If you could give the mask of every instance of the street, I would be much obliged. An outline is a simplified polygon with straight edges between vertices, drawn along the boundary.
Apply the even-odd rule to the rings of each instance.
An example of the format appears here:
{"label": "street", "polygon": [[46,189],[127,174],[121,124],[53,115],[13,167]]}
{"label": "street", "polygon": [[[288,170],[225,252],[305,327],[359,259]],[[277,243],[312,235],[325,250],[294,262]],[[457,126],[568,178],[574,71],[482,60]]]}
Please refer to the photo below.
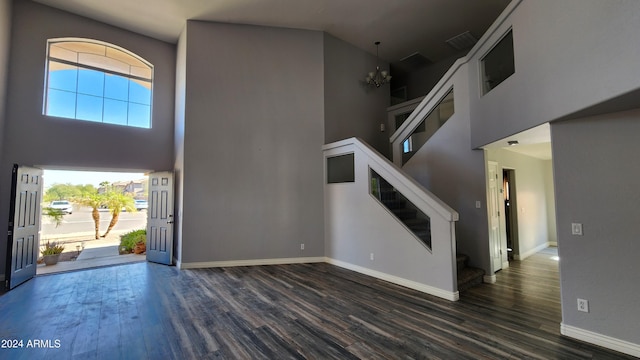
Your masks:
{"label": "street", "polygon": [[[41,235],[43,239],[53,235],[58,238],[64,234],[81,233],[93,233],[95,228],[91,212],[91,208],[74,206],[74,213],[64,215],[62,223],[56,228],[55,224],[48,216],[42,215]],[[121,233],[133,230],[146,228],[147,212],[143,210],[138,212],[121,212],[117,223],[111,231]],[[111,219],[111,213],[105,209],[100,210],[100,235],[104,234],[108,226]]]}

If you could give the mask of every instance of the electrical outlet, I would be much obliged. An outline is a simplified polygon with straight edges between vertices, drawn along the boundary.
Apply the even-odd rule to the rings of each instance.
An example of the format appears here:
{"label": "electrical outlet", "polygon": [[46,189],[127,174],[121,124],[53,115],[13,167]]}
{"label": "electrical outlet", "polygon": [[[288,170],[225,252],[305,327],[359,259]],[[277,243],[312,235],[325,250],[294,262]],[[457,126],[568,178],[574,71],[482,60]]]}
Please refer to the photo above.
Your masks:
{"label": "electrical outlet", "polygon": [[374,259],[374,253],[370,253],[370,260],[373,261]]}
{"label": "electrical outlet", "polygon": [[305,244],[303,243],[301,243],[300,248],[300,250],[304,250],[305,248]]}
{"label": "electrical outlet", "polygon": [[589,313],[589,309],[588,300],[581,299],[577,299],[577,307],[578,311]]}

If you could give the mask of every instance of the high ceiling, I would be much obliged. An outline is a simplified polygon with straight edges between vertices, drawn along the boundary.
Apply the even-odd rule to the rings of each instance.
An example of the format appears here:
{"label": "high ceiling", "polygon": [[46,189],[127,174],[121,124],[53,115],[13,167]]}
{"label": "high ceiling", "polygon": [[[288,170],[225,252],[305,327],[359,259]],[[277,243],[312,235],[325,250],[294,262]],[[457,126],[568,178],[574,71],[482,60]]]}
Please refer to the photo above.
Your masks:
{"label": "high ceiling", "polygon": [[34,0],[41,3],[175,44],[187,19],[317,30],[324,31],[375,55],[375,41],[381,41],[380,56],[385,61],[394,62],[418,52],[432,62],[460,53],[444,41],[467,31],[479,39],[510,1],[506,0],[133,0]]}

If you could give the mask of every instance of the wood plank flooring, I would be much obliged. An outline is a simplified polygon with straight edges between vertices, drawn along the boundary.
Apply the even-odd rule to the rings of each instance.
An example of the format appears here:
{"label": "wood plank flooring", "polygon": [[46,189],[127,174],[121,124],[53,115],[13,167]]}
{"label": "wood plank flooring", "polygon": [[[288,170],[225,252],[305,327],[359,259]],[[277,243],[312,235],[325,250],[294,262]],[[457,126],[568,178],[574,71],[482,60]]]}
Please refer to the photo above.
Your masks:
{"label": "wood plank flooring", "polygon": [[[496,284],[484,284],[464,292],[459,302],[450,302],[327,264],[310,264],[183,270],[150,263],[141,263],[38,277],[0,296],[0,339],[23,340],[23,349],[0,349],[1,359],[417,359],[632,359],[628,356],[559,336],[559,324],[561,320],[557,262],[550,259],[553,250],[539,253],[500,272]],[[50,348],[26,348],[27,340],[50,340]]]}

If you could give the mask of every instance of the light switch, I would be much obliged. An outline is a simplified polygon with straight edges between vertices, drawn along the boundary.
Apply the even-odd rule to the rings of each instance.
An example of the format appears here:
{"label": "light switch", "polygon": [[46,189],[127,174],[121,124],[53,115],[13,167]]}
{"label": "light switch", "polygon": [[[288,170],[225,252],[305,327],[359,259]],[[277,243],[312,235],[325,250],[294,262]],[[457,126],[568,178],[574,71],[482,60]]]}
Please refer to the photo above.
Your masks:
{"label": "light switch", "polygon": [[582,236],[583,235],[582,224],[580,223],[572,223],[572,235]]}
{"label": "light switch", "polygon": [[475,203],[475,207],[479,209],[480,207],[481,209],[481,201],[476,201]]}

